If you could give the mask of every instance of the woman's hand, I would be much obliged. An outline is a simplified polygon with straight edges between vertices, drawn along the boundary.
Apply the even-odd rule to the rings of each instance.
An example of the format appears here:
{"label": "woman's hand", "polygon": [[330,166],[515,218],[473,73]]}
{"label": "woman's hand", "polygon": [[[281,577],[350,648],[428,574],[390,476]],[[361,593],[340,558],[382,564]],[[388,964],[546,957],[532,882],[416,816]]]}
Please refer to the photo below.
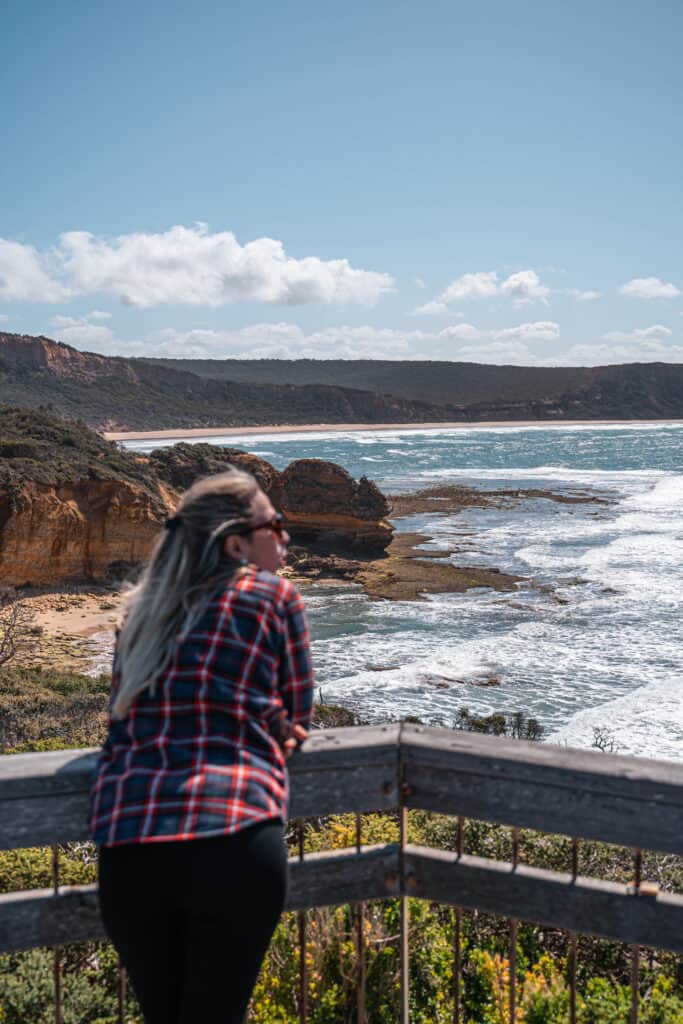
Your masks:
{"label": "woman's hand", "polygon": [[288,717],[286,710],[282,709],[271,720],[271,731],[277,740],[283,751],[285,758],[290,757],[301,743],[308,737],[308,731],[302,726],[298,724],[293,724]]}
{"label": "woman's hand", "polygon": [[308,736],[307,730],[302,726],[297,724],[292,727],[291,734],[284,742],[283,747],[285,758],[289,758],[300,745]]}

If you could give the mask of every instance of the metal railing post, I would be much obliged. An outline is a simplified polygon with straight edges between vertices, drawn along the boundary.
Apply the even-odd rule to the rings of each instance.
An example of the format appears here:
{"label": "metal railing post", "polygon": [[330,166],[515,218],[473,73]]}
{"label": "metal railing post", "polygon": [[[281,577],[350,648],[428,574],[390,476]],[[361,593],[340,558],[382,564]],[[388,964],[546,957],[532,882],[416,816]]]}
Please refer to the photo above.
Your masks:
{"label": "metal railing post", "polygon": [[[361,900],[357,906],[357,934],[356,938],[357,944],[357,965],[358,969],[357,986],[357,1024],[366,1024],[366,1001],[365,936],[365,903]],[[356,851],[359,855],[362,850],[362,817],[360,813],[356,813]]]}
{"label": "metal railing post", "polygon": [[125,969],[120,958],[117,965],[117,1024],[125,1024],[125,1007],[127,991],[127,978]]}
{"label": "metal railing post", "polygon": [[[299,954],[299,977],[300,999],[299,1016],[300,1024],[306,1024],[308,1013],[308,971],[306,957],[307,933],[307,919],[305,910],[300,910],[297,915]],[[298,845],[298,851],[299,861],[304,862],[304,821],[300,819],[297,823]]]}
{"label": "metal railing post", "polygon": [[[631,951],[631,1005],[630,1020],[631,1024],[638,1024],[639,1014],[639,986],[640,964],[640,946],[634,945]],[[638,899],[642,878],[642,851],[638,848],[634,853],[634,896]]]}
{"label": "metal railing post", "polygon": [[[53,984],[55,1005],[54,1010],[54,1016],[55,1024],[63,1024],[63,992],[61,962],[61,948],[56,946],[53,952]],[[52,887],[54,896],[59,895],[59,873],[60,865],[59,848],[57,844],[51,847],[52,859]]]}
{"label": "metal railing post", "polygon": [[[509,1020],[510,1024],[515,1024],[516,1018],[517,990],[517,955],[518,921],[514,918],[509,918],[510,929],[509,944]],[[512,827],[512,856],[511,860],[513,871],[517,868],[519,861],[519,828]]]}
{"label": "metal railing post", "polygon": [[[461,1007],[462,995],[461,991],[462,961],[462,911],[460,907],[456,907],[454,913],[454,941],[453,980],[453,1024],[461,1024]],[[464,818],[458,815],[456,837],[456,851],[458,859],[462,856],[464,847]]]}
{"label": "metal railing post", "polygon": [[[570,1002],[570,1024],[577,1024],[577,934],[573,931],[570,935],[569,962]],[[572,883],[575,883],[578,876],[579,860],[579,847],[577,838],[572,838],[572,860],[571,865]]]}
{"label": "metal railing post", "polygon": [[400,832],[399,869],[400,887],[402,894],[400,898],[400,941],[399,955],[400,967],[400,986],[399,990],[400,1012],[400,1024],[409,1024],[409,911],[408,898],[404,895],[406,882],[405,859],[405,848],[407,841],[407,808],[405,803],[408,792],[401,746],[403,727],[399,739],[398,762],[398,782],[399,820]]}

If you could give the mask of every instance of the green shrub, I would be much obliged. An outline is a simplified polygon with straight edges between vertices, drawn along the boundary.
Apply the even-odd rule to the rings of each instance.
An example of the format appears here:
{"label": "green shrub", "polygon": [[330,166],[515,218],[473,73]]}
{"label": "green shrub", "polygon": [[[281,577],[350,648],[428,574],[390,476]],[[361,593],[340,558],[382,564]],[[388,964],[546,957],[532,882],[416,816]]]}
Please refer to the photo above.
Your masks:
{"label": "green shrub", "polygon": [[[117,1024],[116,957],[110,947],[100,943],[77,948],[87,953],[75,962],[64,961],[61,968],[64,1024]],[[0,957],[0,1021],[4,1024],[54,1024],[54,957],[50,950],[36,949],[20,955]],[[126,1002],[125,1024],[144,1024],[133,995],[129,993]]]}

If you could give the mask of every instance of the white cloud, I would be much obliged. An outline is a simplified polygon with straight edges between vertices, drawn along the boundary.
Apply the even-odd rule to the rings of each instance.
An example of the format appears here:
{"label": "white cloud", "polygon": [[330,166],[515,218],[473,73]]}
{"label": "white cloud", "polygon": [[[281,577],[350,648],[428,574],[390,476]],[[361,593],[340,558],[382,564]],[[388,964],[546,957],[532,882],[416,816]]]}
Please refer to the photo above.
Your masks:
{"label": "white cloud", "polygon": [[388,274],[354,268],[347,259],[323,260],[314,256],[296,259],[287,254],[281,241],[263,237],[241,245],[231,232],[211,233],[205,224],[190,227],[176,226],[163,233],[135,233],[108,240],[80,230],[62,234],[55,248],[44,254],[27,245],[0,239],[0,298],[12,301],[57,302],[76,295],[111,294],[130,306],[147,307],[164,304],[202,305],[215,308],[238,300],[290,305],[318,302],[373,305],[384,294],[395,290],[395,280]]}
{"label": "white cloud", "polygon": [[434,300],[418,307],[414,311],[414,315],[439,315],[449,313],[448,307],[445,302]]}
{"label": "white cloud", "polygon": [[8,322],[9,318],[10,317],[6,314],[0,314],[0,323]]}
{"label": "white cloud", "polygon": [[538,360],[535,354],[523,342],[512,340],[505,340],[501,341],[495,341],[482,345],[465,345],[449,358],[463,361],[501,365],[519,365],[526,366],[538,364]]}
{"label": "white cloud", "polygon": [[83,317],[55,316],[52,321],[58,339],[80,348],[104,354],[162,356],[173,358],[301,358],[467,359],[473,361],[538,362],[524,343],[543,342],[559,338],[559,325],[546,323],[526,324],[497,331],[483,330],[469,323],[458,323],[434,332],[381,328],[367,325],[331,327],[307,333],[298,325],[287,322],[259,323],[238,329],[222,329],[199,328],[188,330],[168,328],[140,338],[124,340],[116,337],[110,327],[94,322],[92,313]]}
{"label": "white cloud", "polygon": [[483,332],[471,324],[463,323],[448,327],[439,332],[438,338],[443,339],[448,339],[471,342],[479,340],[484,336]]}
{"label": "white cloud", "polygon": [[603,339],[608,342],[653,341],[664,340],[672,335],[672,329],[660,324],[656,324],[649,327],[641,329],[635,329],[629,332],[621,331],[611,331],[603,335]]}
{"label": "white cloud", "polygon": [[418,331],[408,332],[365,326],[358,327],[344,326],[329,328],[307,334],[300,326],[286,322],[254,324],[240,329],[222,330],[203,328],[184,331],[171,328],[160,330],[143,338],[128,340],[116,338],[108,339],[103,333],[99,340],[94,331],[110,331],[96,325],[79,322],[60,330],[58,338],[76,344],[76,332],[81,331],[90,349],[107,355],[144,356],[163,356],[171,358],[367,358],[406,359],[420,358],[419,346],[436,338]]}
{"label": "white cloud", "polygon": [[447,304],[462,300],[486,298],[497,294],[498,288],[496,272],[478,272],[476,273],[466,273],[452,282],[441,295],[440,300]]}
{"label": "white cloud", "polygon": [[109,327],[90,321],[100,319],[96,310],[89,314],[82,317],[75,317],[59,314],[55,315],[50,322],[52,327],[56,330],[59,340],[82,350],[100,352],[104,354],[113,354],[112,350],[115,345],[115,334]]}
{"label": "white cloud", "polygon": [[501,292],[514,300],[517,305],[525,304],[535,301],[546,303],[550,292],[549,288],[541,284],[540,279],[534,270],[525,270],[510,275],[501,285]]}
{"label": "white cloud", "polygon": [[598,344],[578,344],[561,351],[552,343],[559,341],[560,329],[556,322],[537,321],[495,330],[485,330],[468,323],[452,324],[438,331],[406,330],[368,326],[338,326],[307,333],[301,326],[290,322],[258,323],[230,331],[202,328],[184,331],[171,328],[131,340],[122,340],[91,313],[81,317],[60,316],[54,317],[55,336],[80,348],[105,354],[160,356],[183,358],[327,358],[442,359],[504,365],[548,366],[561,365],[572,366],[655,361],[683,363],[683,345],[672,344],[670,329],[658,324],[631,332],[611,332],[612,340],[603,339]]}
{"label": "white cloud", "polygon": [[498,292],[498,276],[496,272],[477,272],[475,273],[465,273],[450,283],[444,291],[434,299],[418,307],[413,311],[413,315],[439,315],[450,313],[450,305],[462,300],[479,299],[495,296]]}
{"label": "white cloud", "polygon": [[557,341],[560,337],[560,328],[558,323],[546,321],[524,323],[517,326],[491,332],[491,336],[497,341],[521,340],[526,341]]}
{"label": "white cloud", "polygon": [[621,294],[630,297],[646,299],[667,298],[675,298],[681,294],[680,290],[672,283],[666,283],[657,277],[645,277],[632,279],[621,286],[620,290]]}
{"label": "white cloud", "polygon": [[590,366],[639,362],[662,362],[683,364],[683,346],[664,345],[661,340],[643,340],[636,344],[629,342],[622,344],[582,344],[573,346],[558,359],[552,361],[556,365]]}
{"label": "white cloud", "polygon": [[578,301],[591,301],[596,300],[602,297],[602,293],[594,290],[582,290],[574,288],[567,289],[563,289],[564,293],[574,298]]}
{"label": "white cloud", "polygon": [[323,261],[315,256],[297,259],[287,256],[282,242],[269,238],[257,239],[242,246],[231,232],[210,233],[206,225],[200,224],[191,228],[176,226],[161,234],[131,234],[108,241],[86,232],[68,232],[59,239],[65,270],[75,289],[83,293],[110,293],[129,306],[146,307],[164,304],[184,304],[214,307],[237,301],[251,301],[292,305],[314,302],[374,304],[382,295],[394,289],[394,280],[387,274],[356,269],[345,259]]}
{"label": "white cloud", "polygon": [[31,246],[0,238],[0,299],[7,301],[34,302],[59,302],[69,297],[69,290],[53,276],[51,255],[41,254]]}
{"label": "white cloud", "polygon": [[426,284],[422,277],[416,276],[418,277],[415,277],[414,281],[417,287],[421,289],[426,289]]}
{"label": "white cloud", "polygon": [[448,312],[451,305],[461,301],[490,298],[501,295],[513,300],[516,306],[523,305],[536,301],[547,303],[548,297],[551,293],[551,289],[541,283],[539,276],[534,270],[529,269],[513,273],[499,283],[498,273],[494,271],[488,272],[465,273],[450,283],[444,291],[433,300],[414,309],[414,315],[436,315]]}

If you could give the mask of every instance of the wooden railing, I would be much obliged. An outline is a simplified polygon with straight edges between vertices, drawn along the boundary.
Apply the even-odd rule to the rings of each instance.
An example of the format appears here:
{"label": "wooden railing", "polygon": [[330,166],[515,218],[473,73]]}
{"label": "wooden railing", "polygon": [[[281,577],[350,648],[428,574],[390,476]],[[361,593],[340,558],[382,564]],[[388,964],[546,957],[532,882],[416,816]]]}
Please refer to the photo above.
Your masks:
{"label": "wooden railing", "polygon": [[[308,908],[401,896],[401,1020],[408,1021],[408,962],[406,898],[413,897],[508,917],[511,922],[511,957],[514,961],[516,922],[520,920],[627,943],[633,947],[634,1021],[637,1017],[637,979],[639,946],[648,946],[683,954],[683,895],[664,892],[641,878],[641,850],[683,855],[683,765],[584,751],[407,724],[317,731],[290,762],[292,819],[307,819],[346,812],[399,811],[401,842],[374,848],[358,846],[342,852],[303,854],[291,861],[288,909],[303,912]],[[88,794],[96,754],[92,750],[0,756],[0,849],[59,845],[86,838]],[[0,952],[66,944],[103,937],[95,886],[62,887],[56,874],[53,888],[0,895]],[[579,875],[576,855],[570,873],[539,869],[519,863],[517,835],[520,828],[568,836],[574,840],[597,840],[633,849],[633,881],[624,885]],[[457,816],[460,825],[456,850],[447,852],[408,844],[406,814],[410,807]],[[461,838],[464,817],[512,827],[512,859],[507,863],[463,853]],[[514,1021],[514,974],[511,970],[510,1019]],[[458,980],[456,976],[454,1019],[458,1020]]]}

